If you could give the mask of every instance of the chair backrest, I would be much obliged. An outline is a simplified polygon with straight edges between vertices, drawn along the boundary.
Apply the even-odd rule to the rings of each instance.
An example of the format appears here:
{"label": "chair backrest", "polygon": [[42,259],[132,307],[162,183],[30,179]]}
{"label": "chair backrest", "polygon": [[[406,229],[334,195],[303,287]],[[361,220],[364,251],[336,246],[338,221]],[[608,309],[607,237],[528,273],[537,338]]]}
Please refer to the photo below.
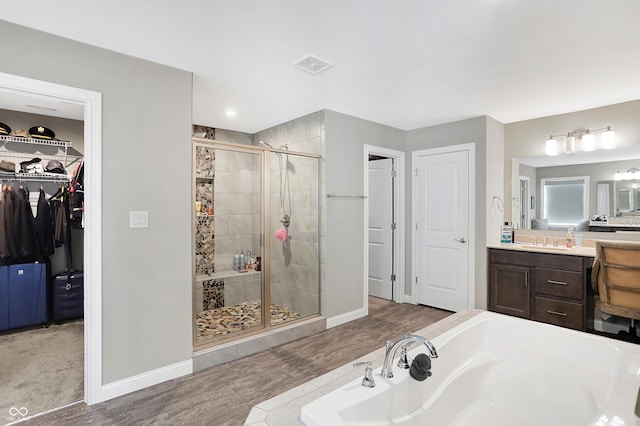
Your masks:
{"label": "chair backrest", "polygon": [[640,243],[605,241],[596,241],[596,257],[594,263],[592,278],[592,284],[599,294],[599,298],[601,303],[627,309],[640,310]]}

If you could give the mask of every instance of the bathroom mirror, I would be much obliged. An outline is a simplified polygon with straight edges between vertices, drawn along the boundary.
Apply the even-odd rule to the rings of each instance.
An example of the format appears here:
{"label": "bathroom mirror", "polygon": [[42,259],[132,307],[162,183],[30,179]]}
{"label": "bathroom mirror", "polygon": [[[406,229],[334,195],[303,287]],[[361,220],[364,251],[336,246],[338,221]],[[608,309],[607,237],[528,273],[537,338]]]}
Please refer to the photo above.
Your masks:
{"label": "bathroom mirror", "polygon": [[640,210],[640,186],[637,180],[614,181],[615,193],[615,201],[616,210],[622,213],[630,212]]}
{"label": "bathroom mirror", "polygon": [[[521,191],[519,183],[524,179],[528,179],[528,196],[538,200],[542,200],[540,183],[542,178],[553,178],[573,176],[589,176],[588,218],[592,219],[597,215],[615,216],[618,200],[622,196],[626,197],[623,202],[626,209],[624,213],[629,214],[633,211],[640,208],[640,188],[633,188],[634,181],[614,181],[615,172],[624,171],[636,167],[640,164],[640,146],[626,146],[610,150],[601,150],[590,152],[578,152],[571,154],[562,154],[552,157],[546,155],[515,158],[512,179],[512,186],[518,185],[512,192],[514,205],[528,206],[529,211],[519,213],[521,217],[526,213],[531,218],[527,221],[523,221],[521,228],[526,229],[531,229],[531,219],[538,218],[542,218],[540,207],[542,203],[538,202],[534,207],[525,203],[520,204],[518,196]],[[623,195],[617,191],[624,188]]]}

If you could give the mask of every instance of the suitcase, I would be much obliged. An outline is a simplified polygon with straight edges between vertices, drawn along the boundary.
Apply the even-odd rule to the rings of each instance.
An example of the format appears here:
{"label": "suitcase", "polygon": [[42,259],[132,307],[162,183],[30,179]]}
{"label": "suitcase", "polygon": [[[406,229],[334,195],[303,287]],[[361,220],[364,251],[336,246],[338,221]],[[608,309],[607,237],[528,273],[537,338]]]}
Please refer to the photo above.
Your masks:
{"label": "suitcase", "polygon": [[0,267],[0,331],[17,328],[22,328],[37,325],[46,326],[48,322],[47,311],[47,273],[45,264],[41,263],[28,263]]}
{"label": "suitcase", "polygon": [[83,272],[72,272],[70,273],[64,272],[53,277],[50,290],[50,318],[57,323],[82,318],[84,317],[84,297],[83,276]]}

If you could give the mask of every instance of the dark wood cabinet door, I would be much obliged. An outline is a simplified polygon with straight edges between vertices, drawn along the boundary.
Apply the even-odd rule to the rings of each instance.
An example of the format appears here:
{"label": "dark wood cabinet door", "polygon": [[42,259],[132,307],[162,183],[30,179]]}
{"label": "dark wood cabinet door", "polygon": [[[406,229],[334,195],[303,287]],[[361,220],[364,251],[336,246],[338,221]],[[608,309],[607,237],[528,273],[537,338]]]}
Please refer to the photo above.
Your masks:
{"label": "dark wood cabinet door", "polygon": [[529,267],[497,264],[491,264],[490,268],[489,291],[489,310],[496,312],[524,318],[531,318],[530,298],[531,296],[530,281],[531,271]]}

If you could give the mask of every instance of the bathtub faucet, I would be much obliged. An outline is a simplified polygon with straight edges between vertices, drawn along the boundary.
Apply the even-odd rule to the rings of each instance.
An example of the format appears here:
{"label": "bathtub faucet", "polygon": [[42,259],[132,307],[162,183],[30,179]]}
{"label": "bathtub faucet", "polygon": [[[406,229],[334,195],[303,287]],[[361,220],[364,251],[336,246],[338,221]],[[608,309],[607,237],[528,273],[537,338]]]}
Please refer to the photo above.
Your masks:
{"label": "bathtub faucet", "polygon": [[405,335],[394,342],[388,341],[386,343],[386,353],[381,372],[381,376],[385,378],[393,378],[393,360],[398,349],[406,343],[418,342],[423,344],[427,348],[428,356],[431,358],[439,358],[436,349],[430,341],[418,335]]}

